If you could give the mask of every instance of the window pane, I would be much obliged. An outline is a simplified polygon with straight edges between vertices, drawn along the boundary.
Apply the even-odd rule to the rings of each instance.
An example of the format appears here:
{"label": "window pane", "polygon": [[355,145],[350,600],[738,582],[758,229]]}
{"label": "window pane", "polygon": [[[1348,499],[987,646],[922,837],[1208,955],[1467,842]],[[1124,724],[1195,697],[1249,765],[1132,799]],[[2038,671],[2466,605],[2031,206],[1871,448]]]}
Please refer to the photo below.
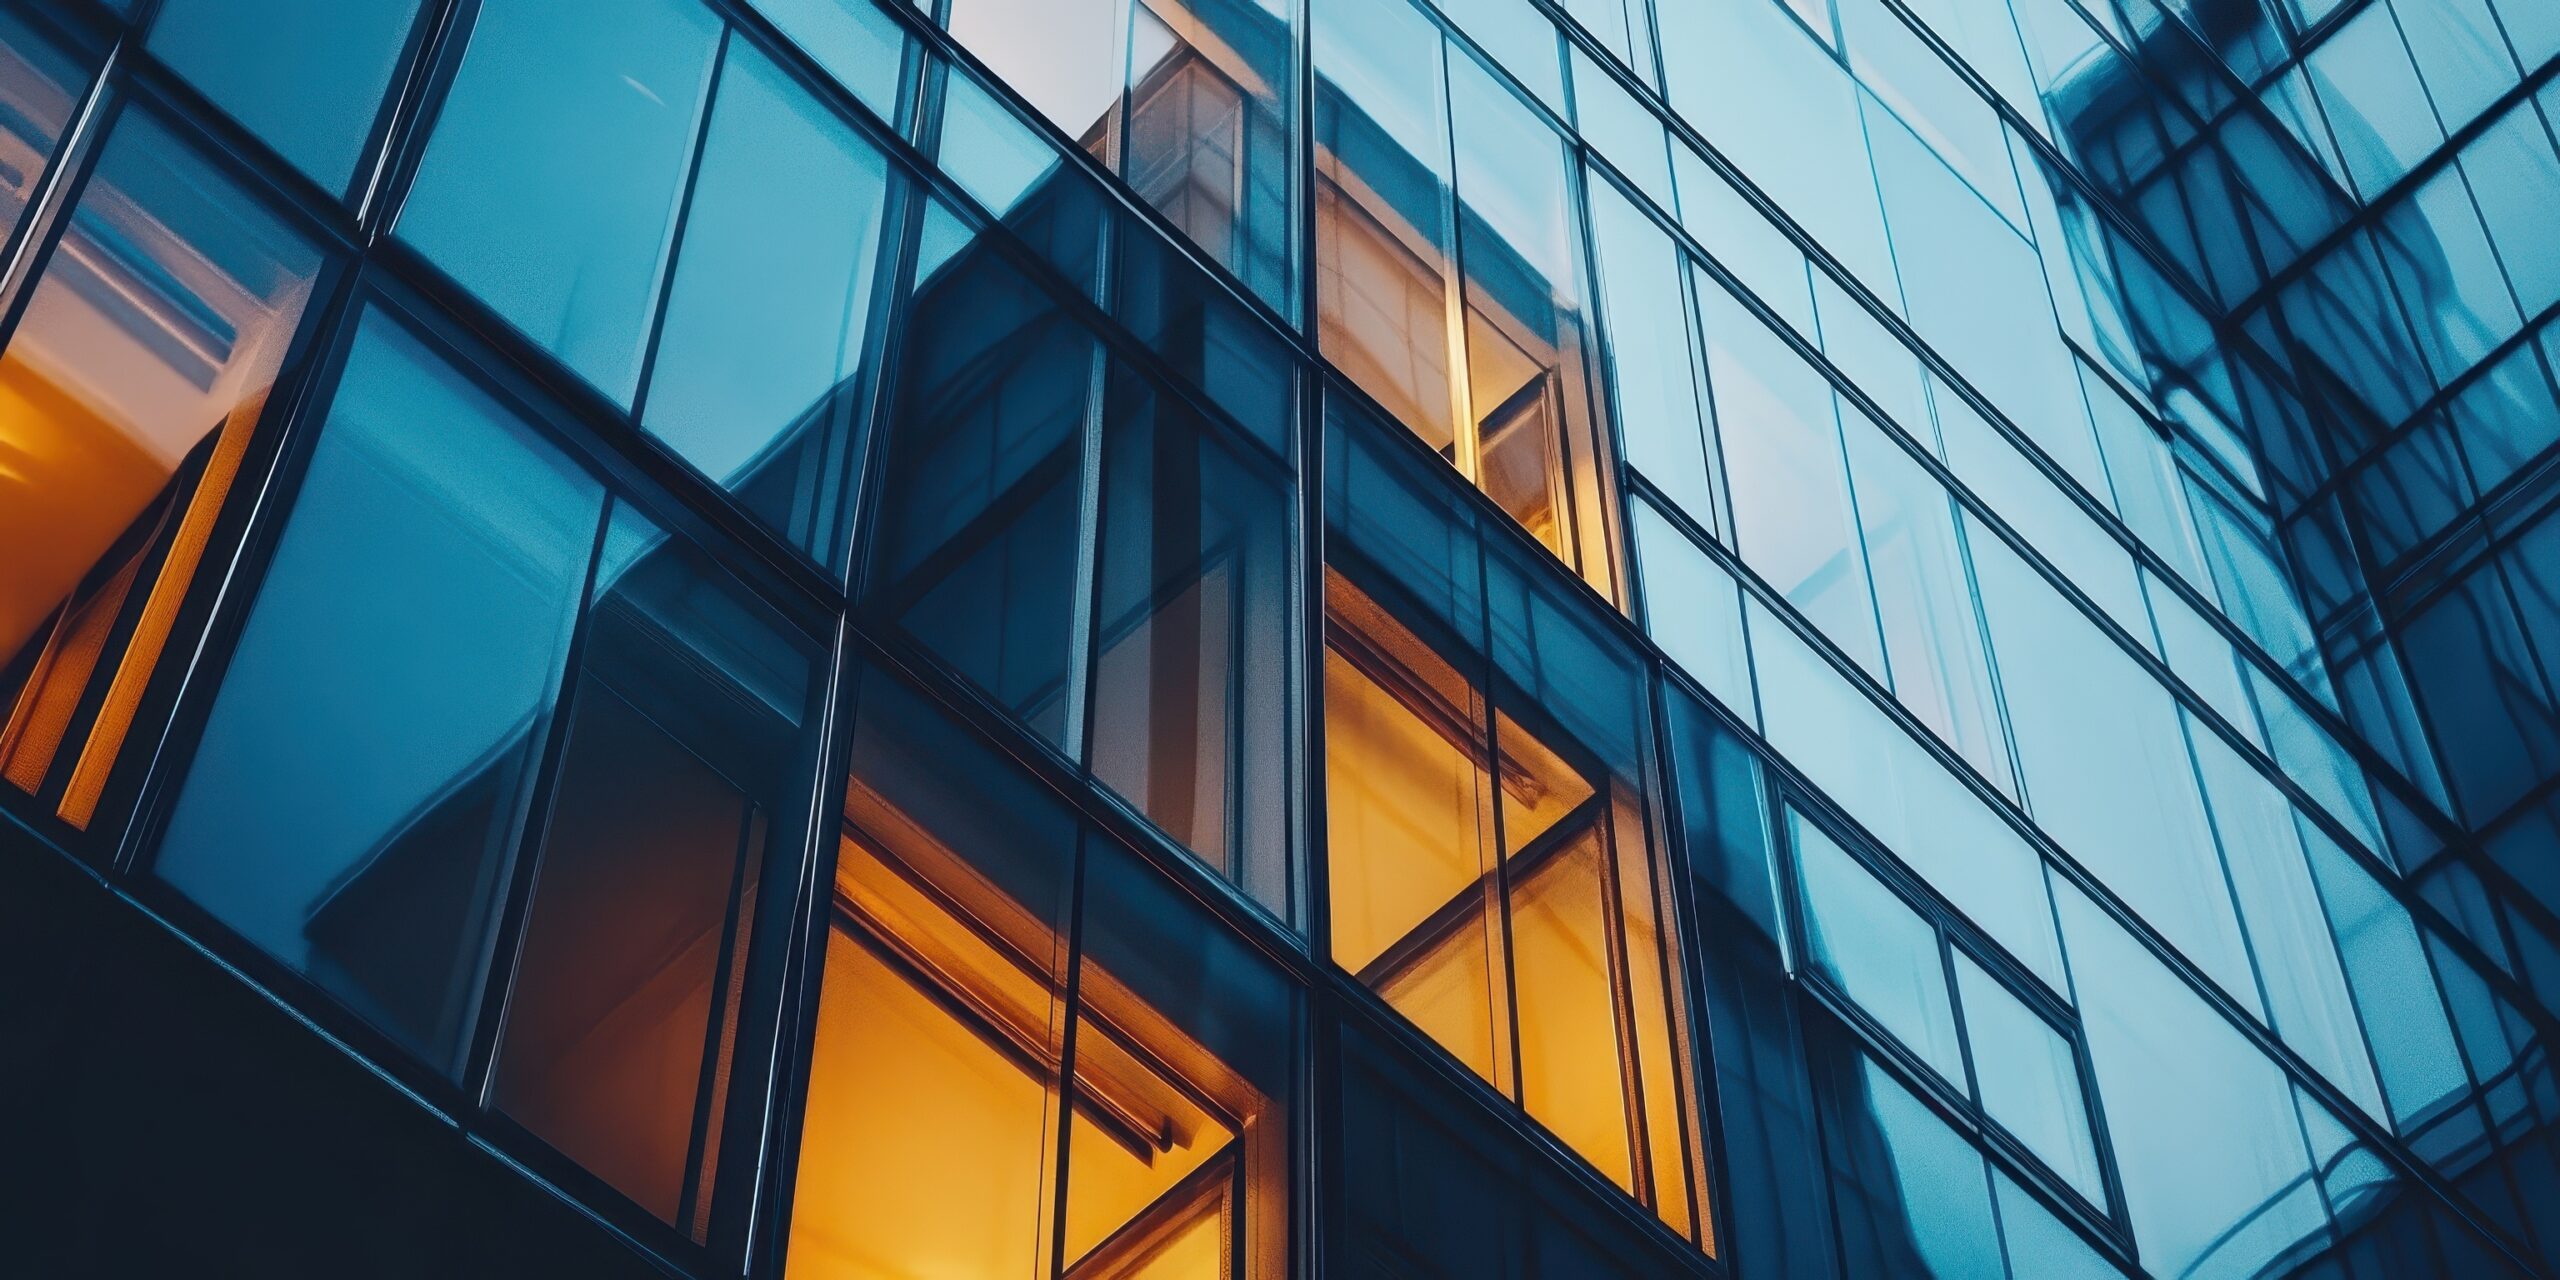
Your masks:
{"label": "window pane", "polygon": [[788,1257],[792,1277],[940,1275],[1026,1279],[1049,1274],[1060,1070],[1065,1044],[1067,955],[1077,833],[1071,816],[988,747],[905,687],[872,673],[859,690],[851,769],[792,1208]]}
{"label": "window pane", "polygon": [[1937,480],[1865,415],[1844,409],[1858,516],[1880,617],[1895,698],[2003,792],[2015,796],[2007,739],[1997,704],[1965,549],[1960,542],[1951,496]]}
{"label": "window pane", "polygon": [[899,77],[906,40],[902,28],[875,0],[748,0],[884,121],[894,121]]}
{"label": "window pane", "polygon": [[1702,270],[1698,276],[1717,432],[1725,455],[1737,547],[1750,565],[1854,659],[1881,678],[1885,669],[1835,410],[1836,394],[1826,379]]}
{"label": "window pane", "polygon": [[887,186],[885,158],[751,46],[735,42],[723,76],[674,276],[666,321],[643,412],[643,425],[801,547],[832,567],[845,556],[862,387],[855,378],[867,343]]}
{"label": "window pane", "polygon": [[1325,687],[1327,790],[1333,960],[1379,990],[1386,1000],[1485,1078],[1508,1089],[1508,1013],[1496,1011],[1494,985],[1502,971],[1501,939],[1492,907],[1492,782],[1484,704],[1475,683],[1340,573],[1328,573]]}
{"label": "window pane", "polygon": [[2029,808],[2042,826],[2237,999],[2256,1011],[2259,1007],[2233,904],[2175,704],[2165,689],[2006,547],[1984,534],[1971,539]]}
{"label": "window pane", "polygon": [[1114,376],[1106,440],[1092,767],[1096,774],[1224,877],[1285,918],[1290,909],[1288,843],[1291,610],[1287,490],[1271,474],[1237,457],[1190,410],[1125,371]]}
{"label": "window pane", "polygon": [[1588,185],[1614,399],[1625,460],[1658,485],[1702,527],[1714,531],[1720,526],[1701,411],[1699,384],[1683,287],[1684,258],[1668,236],[1612,185],[1594,176]]}
{"label": "window pane", "polygon": [[1359,0],[1313,0],[1319,340],[1325,356],[1425,442],[1455,458],[1457,417],[1450,376],[1454,356],[1449,310],[1454,239],[1449,212],[1451,173],[1440,32],[1406,4]]}
{"label": "window pane", "polygon": [[418,0],[166,0],[152,23],[149,49],[326,189],[345,194],[364,159],[367,143],[416,18]]}
{"label": "window pane", "polygon": [[505,318],[619,403],[631,400],[720,33],[716,19],[689,0],[633,0],[604,23],[580,0],[493,0],[483,6],[400,221],[401,235]]}
{"label": "window pane", "polygon": [[1827,1075],[1834,1188],[1848,1275],[1926,1276],[1949,1280],[2003,1275],[2000,1247],[1983,1157],[1880,1066],[1845,1045],[1835,1045]]}
{"label": "window pane", "polygon": [[322,263],[321,254],[136,107],[123,114],[35,287],[0,366],[0,548],[0,743],[0,777],[40,797],[76,828],[92,823],[154,668],[176,639],[177,612],[210,557],[213,536],[263,422],[268,394],[296,333]]}
{"label": "window pane", "polygon": [[697,1242],[707,1239],[713,1182],[724,1138],[725,1095],[744,1013],[745,961],[768,863],[784,874],[799,854],[815,748],[804,733],[818,650],[691,547],[666,537],[626,504],[614,509],[570,702],[566,736],[492,1088],[496,1106]]}
{"label": "window pane", "polygon": [[2081,1089],[2076,1056],[2060,1034],[1960,951],[1956,958],[1957,985],[1981,1103],[1986,1111],[2095,1204],[2104,1205],[2105,1195]]}
{"label": "window pane", "polygon": [[443,1070],[458,1070],[478,1001],[495,893],[519,839],[529,780],[555,697],[603,503],[596,483],[379,313],[365,320],[283,534],[178,795],[155,864],[159,877]]}
{"label": "window pane", "polygon": [[1569,564],[1581,565],[1576,546],[1594,545],[1576,528],[1577,502],[1596,507],[1596,495],[1581,494],[1591,482],[1590,392],[1586,382],[1581,227],[1570,192],[1566,146],[1531,109],[1472,58],[1452,58],[1449,65],[1457,176],[1459,248],[1465,266],[1466,430],[1473,443],[1460,449],[1460,465],[1498,505]]}
{"label": "window pane", "polygon": [[1649,635],[1712,694],[1746,721],[1757,719],[1748,652],[1744,636],[1741,587],[1733,575],[1656,510],[1649,501],[1631,501],[1637,562],[1642,576],[1645,621]]}
{"label": "window pane", "polygon": [[1291,172],[1294,162],[1290,139],[1294,74],[1293,0],[1136,0],[1131,6],[1127,141],[1119,164],[1133,187],[1193,241],[1282,313],[1289,314],[1292,291]]}
{"label": "window pane", "polygon": [[883,498],[870,590],[875,606],[1044,736],[1068,750],[1069,643],[1074,624],[1081,444],[1097,356],[1095,341],[989,247],[973,242],[954,217],[937,207],[927,214],[926,243],[959,242],[949,257],[922,265],[910,305],[904,363],[881,483]]}
{"label": "window pane", "polygon": [[1128,850],[1088,833],[1065,1215],[1068,1274],[1175,1280],[1280,1280],[1290,1274],[1288,1203],[1293,1082],[1302,1049],[1296,993],[1286,976]]}
{"label": "window pane", "polygon": [[31,199],[88,85],[92,69],[9,13],[0,13],[0,239],[13,231]]}
{"label": "window pane", "polygon": [[2155,1274],[2253,1274],[2324,1236],[2328,1227],[2285,1075],[2087,897],[2064,883],[2056,888],[2059,922],[2067,945],[2092,1067],[2139,1254]]}
{"label": "window pane", "polygon": [[1906,732],[1764,608],[1746,601],[1746,614],[1765,731],[1780,754],[1807,770],[1809,777],[1901,860],[2047,982],[2059,988],[2065,982],[2040,860],[2023,838]]}
{"label": "window pane", "polygon": [[1962,1087],[1967,1077],[1942,961],[1937,931],[1821,829],[1789,809],[1786,824],[1803,875],[1807,940],[1813,965],[1953,1085]]}

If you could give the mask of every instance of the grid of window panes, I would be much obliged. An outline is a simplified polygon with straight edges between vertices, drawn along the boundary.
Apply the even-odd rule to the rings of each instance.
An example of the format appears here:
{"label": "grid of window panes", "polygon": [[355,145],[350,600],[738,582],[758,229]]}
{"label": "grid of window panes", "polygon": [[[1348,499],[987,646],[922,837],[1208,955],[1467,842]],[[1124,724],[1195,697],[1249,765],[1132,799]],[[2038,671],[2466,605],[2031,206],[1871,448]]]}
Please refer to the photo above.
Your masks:
{"label": "grid of window panes", "polygon": [[0,802],[670,1265],[704,1274],[1275,1277],[1311,1271],[1463,1275],[2536,1274],[2560,1262],[2560,466],[2560,18],[2519,0],[624,0],[55,0],[0,0]]}

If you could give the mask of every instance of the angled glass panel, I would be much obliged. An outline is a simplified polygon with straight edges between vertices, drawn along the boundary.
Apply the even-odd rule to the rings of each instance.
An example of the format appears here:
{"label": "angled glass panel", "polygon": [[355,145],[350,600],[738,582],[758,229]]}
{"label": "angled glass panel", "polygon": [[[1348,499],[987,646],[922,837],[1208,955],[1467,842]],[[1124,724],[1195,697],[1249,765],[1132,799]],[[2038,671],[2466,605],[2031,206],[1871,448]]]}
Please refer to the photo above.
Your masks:
{"label": "angled glass panel", "polygon": [[1438,8],[1464,33],[1488,51],[1496,61],[1560,117],[1567,112],[1563,75],[1558,58],[1559,41],[1553,22],[1529,0],[1434,0]]}
{"label": "angled glass panel", "polygon": [[858,377],[868,345],[888,183],[885,157],[750,45],[733,41],[713,111],[642,415],[642,425],[810,555],[833,567],[847,554],[851,493],[867,380]]}
{"label": "angled glass panel", "polygon": [[616,503],[609,521],[565,718],[566,739],[538,861],[492,1085],[495,1106],[696,1242],[707,1240],[726,1131],[727,1095],[752,988],[745,973],[769,874],[786,884],[801,852],[816,759],[812,694],[820,683],[821,648],[691,546],[660,531],[628,504]]}
{"label": "angled glass panel", "polygon": [[383,101],[417,20],[419,0],[167,0],[152,21],[149,50],[331,193],[346,194],[366,154]]}
{"label": "angled glass panel", "polygon": [[1029,1280],[1052,1276],[1069,960],[1078,830],[1067,810],[982,740],[903,684],[871,671],[856,694],[855,727],[789,1228],[789,1275],[837,1280],[897,1275]]}
{"label": "angled glass panel", "polygon": [[1834,1048],[1825,1081],[1833,1187],[1848,1275],[1936,1276],[1940,1280],[2002,1276],[2001,1246],[1984,1159],[1912,1093],[1863,1054],[1840,1044]]}
{"label": "angled glass panel", "polygon": [[1962,1089],[1966,1080],[1963,1051],[1950,998],[1937,930],[1812,822],[1790,809],[1785,820],[1803,881],[1807,940],[1812,963],[1947,1081]]}
{"label": "angled glass panel", "polygon": [[1677,208],[1666,136],[1662,121],[1576,45],[1572,50],[1577,131],[1660,208],[1668,211]]}
{"label": "angled glass panel", "polygon": [[1402,2],[1313,0],[1311,14],[1315,72],[1316,230],[1319,340],[1323,353],[1394,416],[1434,448],[1456,458],[1459,415],[1451,375],[1462,349],[1452,327],[1455,295],[1448,112],[1439,28]]}
{"label": "angled glass panel", "polygon": [[748,0],[883,121],[896,121],[896,98],[906,40],[903,29],[876,0]]}
{"label": "angled glass panel", "polygon": [[2094,1205],[2105,1205],[2105,1193],[2082,1091],[2076,1054],[2059,1033],[1970,958],[1958,952],[1955,963],[1957,987],[1975,1073],[1978,1100],[1992,1118],[2015,1135]]}
{"label": "angled glass panel", "polygon": [[890,417],[868,595],[874,606],[1043,736],[1069,750],[1067,711],[1080,515],[1081,454],[1098,359],[1096,342],[989,244],[975,238],[955,216],[935,205],[926,215],[926,255],[909,299],[904,364]]}
{"label": "angled glass panel", "polygon": [[1064,1218],[1067,1276],[1083,1280],[1283,1280],[1290,1271],[1290,1151],[1298,1074],[1306,1042],[1300,1026],[1300,996],[1287,976],[1152,868],[1115,842],[1087,833]]}
{"label": "angled glass panel", "polygon": [[1764,731],[1777,748],[1895,855],[2047,982],[2060,989],[2064,977],[2040,860],[2030,845],[1914,738],[1766,609],[1745,601]]}
{"label": "angled glass panel", "polygon": [[493,0],[479,9],[462,66],[454,79],[400,220],[399,234],[510,322],[618,403],[628,404],[634,392],[721,33],[717,18],[689,0],[633,0],[604,23],[580,0]]}
{"label": "angled glass panel", "polygon": [[200,579],[219,578],[218,529],[266,432],[268,398],[322,270],[322,253],[139,108],[125,110],[32,290],[0,366],[0,547],[0,720],[0,778],[37,797],[72,827],[90,827],[129,739],[155,667],[183,647],[178,612]]}
{"label": "angled glass panel", "polygon": [[2139,1255],[2156,1274],[2249,1274],[2327,1242],[2329,1226],[2286,1076],[2090,899],[2066,883],[2054,889],[2093,1072]]}
{"label": "angled glass panel", "polygon": [[2443,134],[2389,5],[2366,7],[2319,44],[2305,62],[2355,185],[2370,199],[2393,182],[2443,140]]}
{"label": "angled glass panel", "polygon": [[1471,58],[1452,58],[1449,69],[1457,173],[1459,246],[1464,272],[1467,424],[1459,464],[1494,501],[1569,564],[1579,564],[1577,513],[1597,506],[1585,486],[1593,482],[1580,219],[1570,194],[1566,145],[1516,95]]}
{"label": "angled glass panel", "polygon": [[1698,280],[1714,413],[1733,509],[1735,542],[1745,561],[1849,655],[1881,679],[1886,671],[1835,406],[1836,393],[1826,378],[1703,271]]}
{"label": "angled glass panel", "polygon": [[1690,322],[1683,284],[1686,259],[1668,236],[1610,182],[1594,177],[1587,182],[1614,404],[1624,459],[1660,487],[1703,528],[1720,528]]}
{"label": "angled glass panel", "polygon": [[1291,696],[1294,637],[1288,488],[1267,465],[1235,448],[1184,404],[1122,368],[1113,375],[1105,434],[1092,752],[1092,770],[1216,872],[1285,919],[1290,913]]}
{"label": "angled glass panel", "polygon": [[1977,537],[1975,562],[2024,782],[2026,803],[2042,826],[2242,1003],[2256,1010],[2258,1001],[2235,911],[2176,706],[2164,689],[2008,550]]}
{"label": "angled glass panel", "polygon": [[267,568],[151,865],[156,876],[442,1071],[459,1072],[480,997],[497,897],[520,839],[532,773],[547,733],[602,514],[603,491],[563,455],[379,312],[364,320],[273,560]]}
{"label": "angled glass panel", "polygon": [[1744,629],[1741,586],[1735,577],[1646,500],[1630,502],[1647,633],[1709,691],[1745,721],[1757,719]]}
{"label": "angled glass panel", "polygon": [[1294,157],[1290,134],[1295,95],[1295,0],[1130,0],[1129,65],[1122,171],[1136,191],[1200,247],[1283,314],[1292,314],[1294,243],[1291,221]]}
{"label": "angled glass panel", "polygon": [[2012,1276],[2040,1280],[2118,1280],[2122,1273],[2007,1174],[1993,1167],[1995,1198],[2000,1214],[2003,1241]]}
{"label": "angled glass panel", "polygon": [[1969,565],[1948,491],[1870,419],[1843,406],[1843,416],[1867,560],[1871,569],[1895,698],[2005,793],[2015,795],[2006,733],[1996,697]]}

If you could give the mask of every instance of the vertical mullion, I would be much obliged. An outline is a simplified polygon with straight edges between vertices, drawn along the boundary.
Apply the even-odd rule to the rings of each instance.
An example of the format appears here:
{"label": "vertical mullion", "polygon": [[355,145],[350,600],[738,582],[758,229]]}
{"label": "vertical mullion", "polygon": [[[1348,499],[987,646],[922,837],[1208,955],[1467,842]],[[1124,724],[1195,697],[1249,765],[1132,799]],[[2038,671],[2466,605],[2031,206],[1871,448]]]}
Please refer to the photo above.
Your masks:
{"label": "vertical mullion", "polygon": [[642,423],[669,312],[696,193],[728,63],[729,50],[735,37],[735,28],[724,24],[717,41],[689,158],[687,172],[668,240],[666,259],[659,269],[649,329],[645,338],[639,372],[628,408],[630,425],[638,429]]}
{"label": "vertical mullion", "polygon": [[547,840],[560,769],[566,756],[578,700],[586,683],[581,669],[593,619],[593,600],[605,544],[618,501],[608,489],[602,497],[581,591],[573,604],[576,612],[560,678],[552,690],[541,750],[537,752],[510,862],[503,868],[496,926],[482,949],[487,958],[473,1030],[462,1065],[463,1096],[469,1106],[484,1112],[494,1105],[495,1060],[516,978],[519,944],[529,913],[541,851]]}

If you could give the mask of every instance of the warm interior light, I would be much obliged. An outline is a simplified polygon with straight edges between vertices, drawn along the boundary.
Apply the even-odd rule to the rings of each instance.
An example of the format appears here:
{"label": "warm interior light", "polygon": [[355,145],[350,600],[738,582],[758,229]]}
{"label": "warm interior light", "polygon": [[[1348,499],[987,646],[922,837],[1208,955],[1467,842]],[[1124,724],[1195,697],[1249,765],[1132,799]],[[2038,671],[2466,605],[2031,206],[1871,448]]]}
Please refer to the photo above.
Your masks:
{"label": "warm interior light", "polygon": [[[1269,1100],[1111,973],[1089,962],[1079,976],[1072,1072],[1060,1070],[1066,1051],[1063,939],[1052,922],[859,785],[852,808],[877,830],[848,834],[842,844],[793,1214],[790,1267],[794,1277],[1033,1276],[1046,1269],[1053,1227],[1063,1234],[1066,1275],[1090,1279],[1213,1280],[1234,1275],[1241,1198],[1279,1192],[1285,1157],[1279,1136],[1260,1123]],[[1069,1120],[1062,1224],[1055,1216],[1062,1086]]]}

